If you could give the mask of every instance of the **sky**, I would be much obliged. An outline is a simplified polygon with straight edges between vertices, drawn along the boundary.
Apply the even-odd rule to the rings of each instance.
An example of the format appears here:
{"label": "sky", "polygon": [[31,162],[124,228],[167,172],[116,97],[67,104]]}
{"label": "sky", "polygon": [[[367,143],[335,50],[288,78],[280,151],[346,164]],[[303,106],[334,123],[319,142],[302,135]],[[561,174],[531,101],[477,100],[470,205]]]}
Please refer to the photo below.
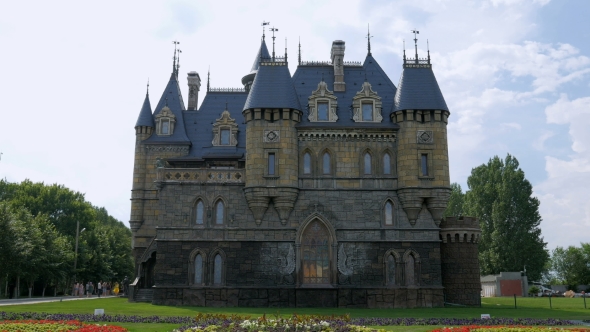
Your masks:
{"label": "sky", "polygon": [[410,53],[413,47],[412,29],[418,30],[418,53],[425,56],[428,39],[433,69],[451,113],[448,128],[451,180],[466,189],[470,171],[496,155],[503,158],[509,153],[518,159],[540,202],[541,230],[548,249],[590,242],[590,20],[590,0],[422,0],[400,1],[369,0],[287,1],[4,1],[0,2],[0,117],[0,177],[16,183],[26,179],[61,184],[83,193],[92,204],[105,207],[111,215],[128,224],[135,138],[134,126],[144,99],[148,80],[152,105],[156,105],[171,74],[174,40],[180,41],[180,81],[186,103],[188,91],[185,73],[195,70],[203,80],[199,100],[204,97],[208,70],[212,87],[241,87],[241,77],[249,72],[259,47],[263,20],[278,29],[275,48],[281,55],[288,46],[291,74],[296,70],[297,48],[300,39],[303,61],[329,61],[332,40],[343,39],[346,43],[345,61],[363,61],[367,51],[367,25],[371,26],[371,53],[396,85],[401,73],[404,42]]}

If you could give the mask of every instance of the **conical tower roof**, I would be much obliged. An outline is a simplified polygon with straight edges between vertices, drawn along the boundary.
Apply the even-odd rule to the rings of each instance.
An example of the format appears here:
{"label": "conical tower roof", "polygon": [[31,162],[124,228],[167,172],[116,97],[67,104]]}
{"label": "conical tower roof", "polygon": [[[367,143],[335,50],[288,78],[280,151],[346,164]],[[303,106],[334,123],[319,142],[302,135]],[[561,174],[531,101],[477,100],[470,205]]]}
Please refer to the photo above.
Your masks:
{"label": "conical tower roof", "polygon": [[286,62],[272,62],[267,60],[261,62],[243,110],[257,108],[288,108],[301,110],[299,100]]}
{"label": "conical tower roof", "polygon": [[268,59],[271,57],[264,39],[264,37],[261,42],[261,45],[258,52],[251,69],[251,73],[255,72],[259,69],[261,57],[263,59]]}
{"label": "conical tower roof", "polygon": [[406,63],[399,82],[397,91],[395,96],[394,111],[405,110],[449,110],[440,89],[430,64],[423,64],[415,65]]}
{"label": "conical tower roof", "polygon": [[149,93],[146,93],[146,96],[137,121],[135,127],[145,126],[146,127],[150,127],[154,128],[155,126],[154,120],[153,118],[151,106],[149,98]]}

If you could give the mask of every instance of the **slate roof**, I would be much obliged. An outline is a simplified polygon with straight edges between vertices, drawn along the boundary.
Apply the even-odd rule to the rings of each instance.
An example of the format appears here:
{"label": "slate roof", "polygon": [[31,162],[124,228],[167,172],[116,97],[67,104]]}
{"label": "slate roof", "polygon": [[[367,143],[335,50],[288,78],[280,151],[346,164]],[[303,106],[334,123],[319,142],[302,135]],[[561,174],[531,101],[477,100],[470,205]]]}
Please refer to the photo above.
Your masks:
{"label": "slate roof", "polygon": [[243,106],[243,110],[255,108],[288,108],[302,110],[295,90],[288,66],[284,65],[270,65],[262,63],[259,68],[251,88],[246,102]]}
{"label": "slate roof", "polygon": [[404,68],[399,82],[398,89],[395,99],[394,111],[403,110],[448,110],[447,106],[431,67],[427,68]]}
{"label": "slate roof", "polygon": [[154,120],[152,115],[152,111],[149,99],[149,93],[146,93],[146,96],[143,104],[137,121],[135,127],[143,126],[147,127],[151,127],[154,128],[155,126]]}
{"label": "slate roof", "polygon": [[264,58],[269,58],[271,57],[264,39],[264,37],[261,42],[261,45],[254,61],[253,65],[251,69],[251,72],[256,72],[259,68],[260,61],[261,57]]}
{"label": "slate roof", "polygon": [[169,81],[154,111],[154,117],[167,105],[175,116],[176,117],[176,121],[173,134],[169,136],[159,136],[155,134],[152,135],[144,142],[148,144],[159,144],[190,143],[190,141],[186,134],[183,116],[183,112],[185,108],[179,84],[175,73],[172,74]]}
{"label": "slate roof", "polygon": [[[399,126],[391,122],[389,115],[394,103],[394,97],[396,93],[396,87],[382,69],[376,60],[368,54],[362,66],[344,66],[344,80],[346,84],[346,92],[334,92],[338,102],[338,107],[337,112],[338,118],[337,122],[310,122],[308,119],[308,113],[307,109],[308,99],[312,92],[317,89],[318,83],[322,80],[322,76],[327,85],[329,90],[333,91],[334,83],[334,70],[332,65],[320,65],[316,66],[302,65],[298,67],[293,77],[294,84],[300,104],[303,106],[303,117],[302,122],[297,126],[302,127],[314,127],[331,128],[346,127],[369,128],[396,128]],[[382,114],[383,118],[382,122],[378,123],[357,122],[353,121],[352,101],[354,96],[360,91],[366,78],[371,85],[373,90],[382,98]]]}
{"label": "slate roof", "polygon": [[[241,158],[245,155],[246,139],[246,127],[242,113],[242,109],[247,97],[247,92],[208,92],[205,97],[198,111],[188,111],[184,112],[184,123],[186,124],[187,134],[193,144],[189,152],[189,157],[194,159],[221,158]],[[237,139],[238,143],[237,147],[227,147],[223,146],[217,147],[212,146],[213,136],[213,125],[226,108],[226,101],[231,118],[236,120],[238,127]]]}

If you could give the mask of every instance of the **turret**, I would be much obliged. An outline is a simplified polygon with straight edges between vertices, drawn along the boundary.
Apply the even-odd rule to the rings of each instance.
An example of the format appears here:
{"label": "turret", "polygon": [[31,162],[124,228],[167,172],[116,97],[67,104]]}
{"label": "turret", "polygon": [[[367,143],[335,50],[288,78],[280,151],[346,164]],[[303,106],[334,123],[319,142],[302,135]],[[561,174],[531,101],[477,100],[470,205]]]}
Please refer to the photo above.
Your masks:
{"label": "turret", "polygon": [[447,137],[447,121],[450,114],[433,72],[430,57],[422,59],[406,59],[404,50],[404,61],[403,70],[395,97],[394,109],[391,115],[392,121],[400,126],[398,137],[398,194],[403,209],[407,215],[410,222],[414,226],[424,203],[432,216],[436,225],[439,225],[450,195],[450,184]]}
{"label": "turret", "polygon": [[334,92],[342,92],[346,90],[346,86],[344,80],[344,65],[343,61],[345,49],[345,42],[341,40],[333,41],[331,52],[331,57],[332,63],[334,67]]}
{"label": "turret", "polygon": [[188,99],[188,110],[197,110],[198,102],[198,92],[200,91],[201,81],[199,74],[195,71],[190,71],[187,78],[189,88]]}
{"label": "turret", "polygon": [[275,57],[275,59],[269,58],[261,58],[258,69],[250,90],[243,112],[246,123],[246,148],[248,152],[246,160],[246,183],[244,191],[250,209],[258,226],[261,222],[271,200],[276,209],[282,224],[285,225],[293,208],[298,195],[298,160],[292,156],[297,155],[298,144],[295,125],[301,121],[302,112],[285,58]]}
{"label": "turret", "polygon": [[261,59],[264,59],[264,61],[268,61],[271,57],[265,42],[264,35],[263,36],[260,47],[253,64],[251,69],[249,73],[242,78],[242,83],[246,91],[249,92],[252,85],[255,77],[260,65]]}

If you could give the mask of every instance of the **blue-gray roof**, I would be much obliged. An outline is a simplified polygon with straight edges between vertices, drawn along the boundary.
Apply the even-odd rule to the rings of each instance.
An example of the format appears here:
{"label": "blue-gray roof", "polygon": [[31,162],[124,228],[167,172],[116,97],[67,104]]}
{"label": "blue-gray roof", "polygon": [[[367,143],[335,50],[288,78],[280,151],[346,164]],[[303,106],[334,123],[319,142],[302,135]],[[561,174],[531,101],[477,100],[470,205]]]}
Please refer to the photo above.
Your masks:
{"label": "blue-gray roof", "polygon": [[185,108],[176,74],[172,73],[169,81],[154,111],[154,116],[160,113],[165,106],[168,106],[176,118],[176,121],[173,134],[168,136],[159,136],[154,133],[144,143],[156,143],[154,144],[163,143],[190,143],[190,141],[186,134],[183,116],[183,112]]}
{"label": "blue-gray roof", "polygon": [[[397,129],[398,125],[392,123],[389,117],[389,113],[392,108],[396,91],[396,87],[382,69],[375,59],[368,54],[362,66],[344,66],[344,80],[346,84],[346,91],[342,92],[333,92],[337,98],[338,106],[337,112],[338,118],[338,122],[310,122],[308,119],[308,113],[307,109],[308,99],[312,92],[317,89],[319,82],[323,79],[327,84],[329,90],[333,91],[334,83],[334,70],[333,65],[321,65],[315,66],[303,65],[299,66],[294,74],[293,79],[299,100],[304,110],[304,115],[299,127],[348,127],[381,128],[385,127]],[[373,90],[381,97],[382,105],[382,113],[383,119],[381,123],[377,123],[357,122],[353,121],[352,106],[352,102],[353,98],[362,88],[365,78],[371,85]]]}
{"label": "blue-gray roof", "polygon": [[267,59],[271,57],[270,55],[264,39],[262,39],[260,48],[257,54],[250,72],[254,72],[258,70],[261,58]]}
{"label": "blue-gray roof", "polygon": [[[208,92],[205,97],[198,111],[184,111],[184,122],[186,125],[187,134],[191,141],[192,145],[189,153],[189,157],[199,159],[216,158],[240,158],[244,156],[246,144],[246,128],[242,113],[242,109],[247,97],[247,93],[243,92]],[[231,118],[235,119],[238,126],[237,143],[239,144],[235,147],[224,147],[226,146],[213,147],[212,142],[214,137],[213,132],[213,124],[221,115],[226,108],[227,101],[227,108]]]}
{"label": "blue-gray roof", "polygon": [[143,126],[148,127],[150,127],[155,128],[154,121],[152,114],[152,111],[149,99],[149,94],[147,93],[143,104],[137,121],[135,127]]}
{"label": "blue-gray roof", "polygon": [[447,106],[431,67],[425,68],[404,68],[399,82],[398,89],[395,99],[394,111],[403,110],[448,110]]}
{"label": "blue-gray roof", "polygon": [[287,65],[270,62],[262,62],[257,73],[249,93],[245,104],[242,110],[257,108],[288,108],[301,110],[299,100]]}

